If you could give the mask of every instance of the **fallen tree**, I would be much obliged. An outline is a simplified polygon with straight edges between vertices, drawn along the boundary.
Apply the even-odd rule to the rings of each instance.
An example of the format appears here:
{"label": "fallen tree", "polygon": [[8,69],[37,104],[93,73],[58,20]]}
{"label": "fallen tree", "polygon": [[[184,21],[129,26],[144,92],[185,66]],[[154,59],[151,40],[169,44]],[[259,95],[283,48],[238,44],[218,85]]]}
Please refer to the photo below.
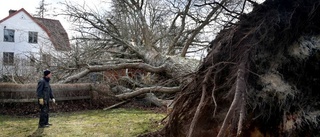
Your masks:
{"label": "fallen tree", "polygon": [[[60,84],[96,82],[105,84],[109,88],[117,90],[120,94],[110,93],[103,90],[98,90],[102,95],[111,96],[120,100],[134,97],[144,95],[148,92],[157,93],[162,93],[162,90],[170,91],[169,95],[159,94],[155,94],[154,97],[161,97],[161,99],[172,99],[175,92],[179,91],[180,85],[188,82],[186,75],[195,71],[199,65],[199,60],[187,58],[189,53],[206,50],[209,41],[206,39],[198,39],[208,33],[207,25],[219,24],[223,21],[215,20],[220,16],[227,13],[221,10],[228,6],[232,7],[243,4],[235,3],[231,0],[225,0],[206,6],[206,2],[190,0],[185,1],[181,0],[172,2],[170,1],[157,1],[121,0],[119,1],[112,1],[112,7],[109,9],[113,12],[92,9],[84,3],[83,5],[66,1],[61,3],[64,8],[61,14],[68,16],[69,21],[73,22],[74,28],[78,35],[74,37],[73,48],[71,52],[66,52],[63,58],[52,55],[53,63],[46,66],[41,66],[42,62],[38,61],[39,67],[36,69],[50,68],[55,74],[51,82],[55,84],[56,80]],[[104,75],[104,72],[109,71],[120,70],[123,69],[140,69],[158,78],[151,78],[152,82],[145,83],[140,79],[129,79],[133,77],[125,77],[119,82],[115,80],[109,83],[103,80],[91,81],[90,76]],[[112,82],[119,83],[124,81],[132,85],[114,85]],[[208,14],[203,14],[202,11],[198,11],[199,7],[207,10]],[[29,81],[35,82],[39,76],[32,75],[34,79]],[[235,18],[223,20],[229,21]],[[238,11],[239,7],[233,10]],[[210,29],[211,32],[217,29]],[[49,66],[58,64],[58,66]],[[102,72],[98,74],[94,72]],[[183,25],[176,25],[179,23]],[[126,93],[128,91],[133,93]]]}
{"label": "fallen tree", "polygon": [[319,135],[320,116],[319,105],[320,95],[318,91],[320,87],[320,70],[319,66],[320,58],[320,4],[318,0],[267,0],[263,3],[255,6],[251,13],[242,15],[239,21],[222,30],[211,44],[211,50],[202,63],[198,71],[192,76],[192,81],[182,88],[181,94],[175,100],[175,104],[173,110],[165,127],[157,132],[147,134],[140,136],[190,137],[199,136],[203,137],[212,136],[216,136],[220,137],[227,136],[315,136]]}
{"label": "fallen tree", "polygon": [[87,75],[92,72],[99,72],[111,70],[116,70],[132,68],[137,69],[142,69],[149,72],[159,73],[160,72],[164,72],[165,70],[165,69],[164,65],[158,67],[154,67],[145,63],[124,63],[120,64],[104,65],[87,66],[83,71],[82,71],[72,76],[70,76],[64,80],[63,80],[57,83],[69,83],[73,81],[75,81]]}

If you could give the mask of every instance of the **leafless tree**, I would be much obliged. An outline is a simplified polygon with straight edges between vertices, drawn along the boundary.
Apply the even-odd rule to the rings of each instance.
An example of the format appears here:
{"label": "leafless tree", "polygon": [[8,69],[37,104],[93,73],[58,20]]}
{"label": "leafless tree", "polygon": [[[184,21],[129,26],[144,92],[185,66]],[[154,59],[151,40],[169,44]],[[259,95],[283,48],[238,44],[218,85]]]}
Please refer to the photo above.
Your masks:
{"label": "leafless tree", "polygon": [[45,3],[45,0],[40,0],[39,5],[40,6],[35,9],[37,9],[36,13],[37,12],[34,16],[42,18],[44,18],[46,14],[48,11],[47,6],[51,4]]}
{"label": "leafless tree", "polygon": [[[78,34],[74,39],[76,47],[71,57],[75,60],[73,66],[68,76],[63,78],[59,83],[68,83],[76,81],[93,72],[101,72],[109,70],[132,68],[138,68],[154,74],[162,76],[162,78],[175,83],[174,88],[188,82],[185,76],[194,72],[197,68],[199,60],[187,58],[188,53],[198,51],[204,52],[209,49],[209,42],[212,37],[208,37],[207,33],[213,35],[220,29],[236,21],[243,13],[244,7],[248,5],[245,1],[222,0],[217,2],[207,1],[185,0],[165,0],[161,1],[155,0],[113,0],[110,4],[112,5],[110,9],[96,9],[88,7],[85,3],[81,5],[68,2],[61,3],[65,8],[61,14],[67,16],[74,25],[75,30]],[[148,86],[165,86],[162,82]]]}

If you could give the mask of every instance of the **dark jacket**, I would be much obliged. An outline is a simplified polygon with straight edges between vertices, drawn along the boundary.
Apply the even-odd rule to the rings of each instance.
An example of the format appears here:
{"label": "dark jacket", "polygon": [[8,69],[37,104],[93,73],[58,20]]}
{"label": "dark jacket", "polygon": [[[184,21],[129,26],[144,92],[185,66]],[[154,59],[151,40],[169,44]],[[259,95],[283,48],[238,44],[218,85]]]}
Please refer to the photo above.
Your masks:
{"label": "dark jacket", "polygon": [[49,98],[50,99],[54,98],[51,87],[49,83],[49,79],[47,79],[43,78],[39,80],[37,90],[37,96],[38,98],[42,98],[47,102],[49,102]]}

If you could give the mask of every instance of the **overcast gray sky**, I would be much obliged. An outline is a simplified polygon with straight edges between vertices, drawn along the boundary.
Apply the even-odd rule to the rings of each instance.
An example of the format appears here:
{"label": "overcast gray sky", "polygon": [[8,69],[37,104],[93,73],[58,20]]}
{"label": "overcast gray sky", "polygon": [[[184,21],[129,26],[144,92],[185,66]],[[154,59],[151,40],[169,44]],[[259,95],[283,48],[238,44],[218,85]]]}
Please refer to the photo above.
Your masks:
{"label": "overcast gray sky", "polygon": [[[19,9],[23,8],[32,15],[36,13],[36,8],[39,7],[39,2],[42,0],[1,0],[0,11],[0,18],[2,19],[8,16],[9,14],[8,12],[10,9],[15,10],[21,10]],[[50,9],[54,7],[58,7],[58,2],[62,2],[65,0],[45,0],[45,3],[51,4],[46,8],[50,8]],[[57,18],[56,16],[55,18]]]}
{"label": "overcast gray sky", "polygon": [[[1,0],[0,9],[0,20],[8,16],[9,15],[8,11],[11,9],[14,10],[18,10],[22,8],[23,8],[32,15],[36,13],[37,9],[35,8],[39,7],[39,4],[41,0]],[[45,7],[50,10],[48,14],[53,14],[53,10],[58,13],[61,13],[59,12],[61,8],[65,7],[57,3],[62,2],[68,1],[74,4],[78,4],[83,5],[83,3],[84,3],[93,9],[97,9],[102,8],[105,10],[105,8],[108,8],[106,1],[111,1],[109,0],[45,0],[45,3],[49,5]],[[45,16],[45,18],[56,19],[60,21],[68,33],[69,37],[73,35],[70,30],[72,24],[69,23],[63,16],[59,16],[55,17],[51,16],[52,17]],[[260,3],[265,0],[255,0]]]}

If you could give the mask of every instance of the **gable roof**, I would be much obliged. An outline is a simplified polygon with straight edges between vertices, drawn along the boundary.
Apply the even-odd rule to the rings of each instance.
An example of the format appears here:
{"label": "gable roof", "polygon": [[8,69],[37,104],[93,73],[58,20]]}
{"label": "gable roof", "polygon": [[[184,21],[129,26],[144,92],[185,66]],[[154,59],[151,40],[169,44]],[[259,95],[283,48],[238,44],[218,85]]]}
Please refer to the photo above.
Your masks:
{"label": "gable roof", "polygon": [[28,16],[45,31],[49,37],[52,43],[56,50],[63,51],[67,51],[71,49],[69,41],[68,35],[62,25],[59,20],[49,19],[43,18],[39,18],[31,16],[24,8],[21,9],[11,14],[5,18],[1,20],[0,19],[0,23],[14,16],[20,12],[24,12]]}
{"label": "gable roof", "polygon": [[60,50],[64,51],[72,49],[70,47],[69,38],[68,40],[68,35],[65,30],[61,24],[59,20],[55,20],[42,18],[33,18],[36,20],[41,24],[48,30],[46,31],[56,49],[56,50]]}

